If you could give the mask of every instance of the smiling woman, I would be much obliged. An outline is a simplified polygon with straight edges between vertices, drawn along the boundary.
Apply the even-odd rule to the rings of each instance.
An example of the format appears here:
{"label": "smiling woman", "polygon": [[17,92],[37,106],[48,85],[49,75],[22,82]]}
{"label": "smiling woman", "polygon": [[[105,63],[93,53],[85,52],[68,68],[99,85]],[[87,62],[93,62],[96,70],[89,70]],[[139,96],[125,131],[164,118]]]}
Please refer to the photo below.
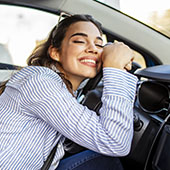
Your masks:
{"label": "smiling woman", "polygon": [[[102,0],[106,2],[117,2],[116,9],[96,0],[50,0],[46,1],[34,0],[27,1],[23,0],[0,0],[0,41],[1,45],[0,58],[0,85],[2,85],[0,99],[0,169],[41,169],[47,160],[51,160],[50,169],[61,169],[70,168],[75,170],[82,169],[98,169],[122,169],[122,165],[125,170],[133,169],[142,170],[153,170],[164,167],[170,169],[169,162],[169,154],[166,143],[169,139],[168,135],[163,135],[169,125],[169,110],[160,108],[159,114],[153,107],[149,112],[141,107],[138,99],[139,85],[145,81],[160,80],[160,76],[155,76],[150,68],[135,70],[141,67],[153,67],[153,71],[162,76],[169,75],[170,71],[162,64],[170,64],[170,38],[152,28],[132,14],[143,11],[142,19],[145,19],[145,15],[152,1],[114,0]],[[164,17],[170,18],[168,14],[161,11],[154,11],[152,17],[152,25],[168,33],[164,28],[168,28],[168,21]],[[95,17],[102,25],[88,21],[83,20],[67,25],[73,19],[75,14],[87,14]],[[63,21],[63,26],[58,29],[58,16],[62,11],[69,14],[59,18]],[[167,87],[168,91],[170,82],[162,82]],[[28,67],[25,59],[30,55]],[[1,83],[7,79],[8,81],[5,86]],[[106,42],[111,42],[109,46],[105,46]],[[149,92],[154,88],[152,83]],[[131,10],[131,14],[127,13],[127,9]],[[77,143],[81,149],[77,151]],[[161,0],[161,6],[166,0]],[[144,6],[140,2],[147,2]],[[100,35],[101,28],[104,34]],[[82,18],[88,16],[78,15]],[[145,108],[148,108],[148,103],[146,103]],[[154,1],[154,5],[160,1]],[[140,93],[146,93],[143,89]],[[143,8],[141,11],[137,6]],[[136,91],[136,80],[138,90]],[[102,38],[106,36],[106,41]],[[98,74],[98,65],[100,69]],[[138,81],[135,76],[139,77]]]}
{"label": "smiling woman", "polygon": [[[62,50],[57,52],[56,48],[51,48],[49,52],[52,58],[60,63],[65,71],[64,71],[67,77],[70,81],[72,85],[74,90],[76,90],[80,84],[80,82],[86,78],[91,78],[95,76],[99,70],[101,66],[101,59],[100,57],[103,50],[102,46],[103,42],[101,37],[101,33],[98,29],[93,23],[89,22],[79,22],[71,25],[66,33],[64,40],[63,38],[62,46]],[[88,29],[91,28],[90,30]]]}
{"label": "smiling woman", "polygon": [[[48,158],[51,151],[55,148],[53,158],[48,166],[52,169],[62,170],[68,168],[85,170],[89,167],[94,170],[101,170],[106,169],[119,170],[123,169],[121,163],[117,157],[124,156],[128,154],[130,150],[133,134],[133,106],[135,98],[137,79],[135,76],[127,72],[131,67],[133,60],[133,50],[121,42],[116,42],[103,47],[101,24],[89,15],[72,15],[62,20],[54,27],[45,41],[36,47],[28,59],[28,66],[20,70],[11,77],[6,84],[5,89],[0,96],[0,105],[1,109],[0,116],[1,129],[0,134],[1,141],[0,158],[0,166],[3,169],[40,169]],[[104,87],[102,99],[103,104],[99,115],[81,104],[75,98],[77,89],[81,82],[86,79],[95,77],[101,68],[103,71],[103,77]],[[66,150],[69,150],[65,144],[66,138],[88,149],[74,156],[63,159]]]}

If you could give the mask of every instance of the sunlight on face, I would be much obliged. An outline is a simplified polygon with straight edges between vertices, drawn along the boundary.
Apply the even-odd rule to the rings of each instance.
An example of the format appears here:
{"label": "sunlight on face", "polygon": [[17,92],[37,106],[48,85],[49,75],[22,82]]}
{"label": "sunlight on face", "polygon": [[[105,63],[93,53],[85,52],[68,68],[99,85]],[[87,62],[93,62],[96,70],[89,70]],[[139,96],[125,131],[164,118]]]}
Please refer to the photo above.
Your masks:
{"label": "sunlight on face", "polygon": [[101,54],[103,50],[102,45],[103,45],[103,41],[101,37],[102,36],[99,31],[97,27],[92,23],[90,22],[82,21],[73,24],[70,26],[62,43],[62,50],[61,50],[59,58],[62,65],[65,71],[66,77],[70,80],[73,85],[77,86],[82,80],[86,78],[90,78],[94,77],[99,70],[101,66]]}

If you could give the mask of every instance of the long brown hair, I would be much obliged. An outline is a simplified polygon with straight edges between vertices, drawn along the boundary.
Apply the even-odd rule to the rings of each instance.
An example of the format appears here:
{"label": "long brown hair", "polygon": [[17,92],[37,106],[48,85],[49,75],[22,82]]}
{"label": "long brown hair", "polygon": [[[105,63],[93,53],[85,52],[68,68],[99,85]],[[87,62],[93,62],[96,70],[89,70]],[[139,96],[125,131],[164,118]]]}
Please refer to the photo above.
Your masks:
{"label": "long brown hair", "polygon": [[[81,15],[75,14],[77,15],[74,15],[67,17],[58,23],[52,30],[49,34],[48,38],[42,43],[35,47],[35,48],[32,53],[27,60],[27,64],[30,66],[44,66],[49,68],[53,70],[54,71],[58,70],[61,71],[62,69],[62,73],[59,73],[59,74],[63,80],[69,90],[73,95],[71,82],[68,81],[65,77],[64,71],[60,62],[53,60],[50,56],[48,50],[50,46],[57,48],[57,49],[60,53],[61,47],[61,45],[67,31],[70,25],[77,22],[82,21],[92,22],[98,29],[102,35],[102,33],[101,24],[97,21],[92,18],[92,16],[88,15]],[[4,83],[1,87],[0,85],[0,94],[3,92],[4,88]]]}

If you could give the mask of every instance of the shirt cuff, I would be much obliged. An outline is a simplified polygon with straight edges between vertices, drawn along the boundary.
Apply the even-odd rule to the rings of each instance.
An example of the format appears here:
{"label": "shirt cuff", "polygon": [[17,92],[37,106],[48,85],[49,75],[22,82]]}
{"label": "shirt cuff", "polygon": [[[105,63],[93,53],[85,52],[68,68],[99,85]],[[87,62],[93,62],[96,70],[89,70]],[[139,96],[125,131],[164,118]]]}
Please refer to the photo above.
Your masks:
{"label": "shirt cuff", "polygon": [[104,87],[103,94],[104,96],[111,95],[118,96],[126,98],[131,101],[134,102],[136,91],[136,87],[138,79],[136,76],[126,71],[115,68],[109,67],[104,67],[103,70],[103,77]]}

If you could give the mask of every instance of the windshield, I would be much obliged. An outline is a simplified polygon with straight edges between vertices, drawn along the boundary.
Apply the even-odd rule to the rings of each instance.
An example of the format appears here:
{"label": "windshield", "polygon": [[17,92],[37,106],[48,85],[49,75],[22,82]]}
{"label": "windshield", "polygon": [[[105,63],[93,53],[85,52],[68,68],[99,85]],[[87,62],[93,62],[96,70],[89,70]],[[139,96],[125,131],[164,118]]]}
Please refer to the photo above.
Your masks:
{"label": "windshield", "polygon": [[96,0],[117,9],[126,14],[138,20],[167,36],[170,38],[170,0]]}

